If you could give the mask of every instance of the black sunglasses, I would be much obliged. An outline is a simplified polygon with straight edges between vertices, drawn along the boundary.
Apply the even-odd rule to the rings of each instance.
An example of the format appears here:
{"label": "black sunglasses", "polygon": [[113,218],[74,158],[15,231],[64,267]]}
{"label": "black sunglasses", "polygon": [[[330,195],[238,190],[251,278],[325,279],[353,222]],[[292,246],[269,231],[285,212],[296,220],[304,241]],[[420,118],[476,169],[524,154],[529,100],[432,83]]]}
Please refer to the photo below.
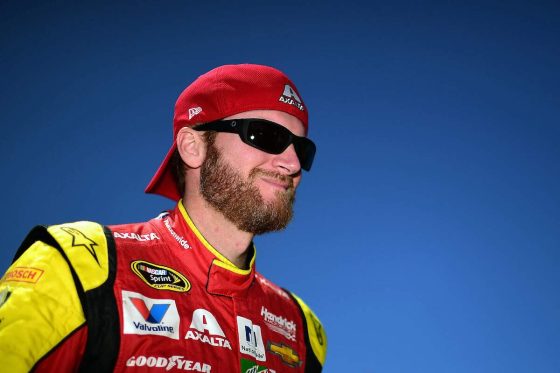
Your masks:
{"label": "black sunglasses", "polygon": [[212,131],[234,133],[238,134],[243,142],[255,148],[270,154],[281,154],[289,145],[293,143],[297,155],[301,166],[304,170],[309,171],[313,162],[314,157],[316,150],[315,144],[309,139],[305,137],[301,137],[294,134],[282,125],[263,119],[230,119],[204,123],[193,128],[198,131]]}

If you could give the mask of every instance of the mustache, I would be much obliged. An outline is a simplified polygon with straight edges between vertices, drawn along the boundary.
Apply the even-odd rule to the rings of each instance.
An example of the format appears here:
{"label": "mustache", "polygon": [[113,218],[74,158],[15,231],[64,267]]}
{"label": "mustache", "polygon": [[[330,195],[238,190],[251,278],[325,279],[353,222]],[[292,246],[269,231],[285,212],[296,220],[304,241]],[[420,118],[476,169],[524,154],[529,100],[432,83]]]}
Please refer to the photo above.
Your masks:
{"label": "mustache", "polygon": [[255,168],[250,173],[250,178],[253,179],[260,175],[263,176],[276,179],[288,185],[288,189],[292,189],[294,188],[294,184],[293,177],[288,175],[284,175],[276,172]]}

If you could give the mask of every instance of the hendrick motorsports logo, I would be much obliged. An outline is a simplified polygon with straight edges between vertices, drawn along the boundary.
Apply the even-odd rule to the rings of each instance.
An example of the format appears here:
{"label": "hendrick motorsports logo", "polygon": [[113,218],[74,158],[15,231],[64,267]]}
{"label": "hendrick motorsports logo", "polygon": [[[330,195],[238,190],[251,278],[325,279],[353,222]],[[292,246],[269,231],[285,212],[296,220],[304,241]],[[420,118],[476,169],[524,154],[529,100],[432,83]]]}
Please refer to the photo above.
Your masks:
{"label": "hendrick motorsports logo", "polygon": [[276,315],[271,312],[266,308],[263,305],[261,309],[261,314],[267,326],[272,330],[284,336],[291,341],[296,341],[296,324],[291,320],[286,319],[285,317]]}
{"label": "hendrick motorsports logo", "polygon": [[187,279],[187,278],[177,271],[171,268],[140,260],[131,262],[131,267],[132,271],[146,283],[150,287],[160,290],[169,290],[179,292],[188,292],[192,286]]}
{"label": "hendrick motorsports logo", "polygon": [[189,371],[206,372],[211,372],[211,366],[208,364],[192,361],[187,359],[183,356],[176,355],[165,358],[167,357],[144,356],[134,356],[129,358],[126,363],[126,367],[139,367],[160,368],[164,368],[168,371],[174,369]]}

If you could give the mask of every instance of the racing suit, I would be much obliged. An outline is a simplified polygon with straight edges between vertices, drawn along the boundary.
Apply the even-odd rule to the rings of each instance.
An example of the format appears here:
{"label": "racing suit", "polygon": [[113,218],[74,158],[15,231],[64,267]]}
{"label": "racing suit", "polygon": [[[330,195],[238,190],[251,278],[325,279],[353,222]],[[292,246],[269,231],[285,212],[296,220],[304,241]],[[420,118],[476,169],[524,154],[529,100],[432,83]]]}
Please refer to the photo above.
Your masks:
{"label": "racing suit", "polygon": [[250,269],[244,270],[236,267],[205,240],[180,202],[175,209],[147,222],[106,227],[90,222],[79,222],[33,229],[19,249],[13,263],[0,282],[0,353],[3,367],[12,372],[37,371],[136,371],[257,372],[320,372],[324,363],[327,341],[321,323],[300,298],[268,281],[255,270],[255,248],[250,244]]}

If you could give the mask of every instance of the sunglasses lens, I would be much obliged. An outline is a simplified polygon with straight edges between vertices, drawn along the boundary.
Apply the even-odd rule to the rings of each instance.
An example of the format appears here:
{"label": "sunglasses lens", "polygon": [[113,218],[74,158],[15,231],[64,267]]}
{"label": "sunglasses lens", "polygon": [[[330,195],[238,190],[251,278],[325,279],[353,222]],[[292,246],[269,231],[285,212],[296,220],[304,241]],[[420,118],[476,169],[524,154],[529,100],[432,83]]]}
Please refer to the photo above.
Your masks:
{"label": "sunglasses lens", "polygon": [[283,127],[269,122],[254,121],[249,124],[247,132],[247,141],[248,141],[257,148],[272,154],[280,154],[290,145],[290,132]]}
{"label": "sunglasses lens", "polygon": [[247,128],[245,141],[256,148],[272,154],[280,154],[293,142],[297,156],[303,169],[309,171],[313,162],[314,157],[316,150],[315,144],[310,140],[306,138],[295,136],[286,128],[278,124],[266,121],[260,121],[256,120],[250,122]]}
{"label": "sunglasses lens", "polygon": [[301,166],[304,170],[309,171],[313,162],[316,150],[315,144],[310,140],[306,138],[297,138],[294,142],[294,146]]}

